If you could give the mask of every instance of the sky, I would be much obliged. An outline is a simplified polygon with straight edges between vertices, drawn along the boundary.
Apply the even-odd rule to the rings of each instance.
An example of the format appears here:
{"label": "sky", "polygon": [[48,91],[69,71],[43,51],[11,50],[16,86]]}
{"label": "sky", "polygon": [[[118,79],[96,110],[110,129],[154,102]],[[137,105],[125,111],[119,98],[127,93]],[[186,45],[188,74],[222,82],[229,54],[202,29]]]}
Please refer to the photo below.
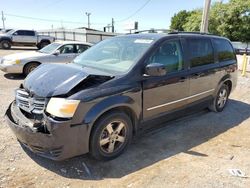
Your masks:
{"label": "sky", "polygon": [[[71,29],[81,27],[87,27],[87,17],[85,13],[87,12],[91,13],[90,20],[91,28],[95,29],[102,30],[104,26],[111,24],[111,19],[114,18],[115,24],[115,32],[125,32],[125,24],[137,21],[139,22],[139,30],[143,30],[152,28],[161,29],[168,29],[171,21],[171,17],[180,10],[190,10],[203,7],[204,0],[39,0],[0,0],[0,11],[3,11],[5,19],[5,27],[13,29],[33,29],[35,30],[56,28],[63,27],[67,29]],[[2,20],[0,20],[0,26],[2,29]]]}

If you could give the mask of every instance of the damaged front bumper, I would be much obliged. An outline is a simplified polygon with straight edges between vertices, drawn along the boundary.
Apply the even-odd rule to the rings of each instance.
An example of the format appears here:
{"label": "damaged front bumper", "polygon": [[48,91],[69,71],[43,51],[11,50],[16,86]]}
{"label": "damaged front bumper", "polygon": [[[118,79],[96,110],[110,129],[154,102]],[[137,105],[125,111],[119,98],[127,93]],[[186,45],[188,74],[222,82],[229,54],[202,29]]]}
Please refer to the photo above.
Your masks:
{"label": "damaged front bumper", "polygon": [[49,158],[55,160],[62,160],[86,153],[89,151],[89,130],[88,125],[83,124],[77,125],[72,125],[71,120],[63,121],[57,121],[49,117],[45,116],[43,122],[40,126],[44,126],[49,129],[46,131],[40,131],[39,126],[25,116],[19,108],[14,101],[9,107],[6,113],[6,118],[9,125],[19,141],[28,148],[35,153],[44,157]]}

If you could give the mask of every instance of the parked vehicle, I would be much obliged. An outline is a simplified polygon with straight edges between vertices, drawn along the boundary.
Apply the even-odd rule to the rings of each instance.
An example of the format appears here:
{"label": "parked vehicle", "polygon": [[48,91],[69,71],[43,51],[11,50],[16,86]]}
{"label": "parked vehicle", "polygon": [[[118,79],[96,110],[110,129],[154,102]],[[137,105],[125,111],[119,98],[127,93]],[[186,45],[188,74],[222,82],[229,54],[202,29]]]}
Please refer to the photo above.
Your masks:
{"label": "parked vehicle", "polygon": [[94,158],[102,160],[112,159],[120,155],[127,147],[133,136],[147,124],[154,124],[181,116],[191,109],[195,110],[208,107],[214,112],[221,112],[227,104],[228,96],[236,86],[237,72],[237,62],[234,50],[229,40],[225,38],[211,35],[201,34],[169,33],[171,34],[138,34],[114,37],[103,41],[95,45],[80,55],[70,64],[45,64],[39,67],[27,77],[23,84],[16,91],[16,97],[7,110],[6,115],[10,127],[16,135],[19,141],[35,153],[54,160],[61,160],[82,154],[90,152]]}
{"label": "parked vehicle", "polygon": [[237,55],[242,55],[247,54],[245,55],[250,55],[250,49],[248,45],[248,43],[236,42],[232,42],[232,44],[234,48]]}
{"label": "parked vehicle", "polygon": [[19,46],[35,46],[39,49],[40,49],[51,43],[55,41],[55,37],[45,36],[37,35],[39,34],[35,31],[31,30],[10,30],[10,31],[6,33],[0,34],[0,47],[4,49],[10,49],[12,45]]}
{"label": "parked vehicle", "polygon": [[1,70],[8,73],[22,73],[26,75],[26,76],[38,66],[43,63],[68,63],[72,61],[76,56],[83,52],[91,46],[92,44],[84,42],[68,41],[57,41],[45,47],[38,51],[26,52],[8,55],[4,57],[0,60],[0,70]]}
{"label": "parked vehicle", "polygon": [[235,51],[237,55],[242,55],[247,54],[245,55],[250,55],[250,48],[244,48],[246,49],[240,48],[235,48]]}
{"label": "parked vehicle", "polygon": [[5,33],[6,33],[12,30],[13,29],[0,29],[0,34]]}

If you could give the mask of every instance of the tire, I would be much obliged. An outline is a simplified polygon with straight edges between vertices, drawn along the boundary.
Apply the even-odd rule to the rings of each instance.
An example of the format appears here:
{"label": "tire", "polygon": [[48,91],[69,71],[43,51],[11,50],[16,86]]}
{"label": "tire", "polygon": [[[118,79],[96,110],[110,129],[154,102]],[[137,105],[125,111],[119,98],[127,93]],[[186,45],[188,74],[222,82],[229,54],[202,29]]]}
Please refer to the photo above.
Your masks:
{"label": "tire", "polygon": [[6,49],[10,49],[11,47],[11,42],[7,40],[3,40],[3,42],[2,40],[0,44],[1,48]]}
{"label": "tire", "polygon": [[30,63],[26,64],[23,70],[23,74],[26,76],[36,68],[39,66],[39,63],[37,63],[33,62],[35,63]]}
{"label": "tire", "polygon": [[228,100],[229,94],[229,90],[227,85],[223,84],[219,90],[218,91],[215,98],[214,99],[212,103],[209,107],[210,110],[214,112],[222,112],[226,105]]}
{"label": "tire", "polygon": [[47,41],[42,41],[36,46],[40,49],[41,49],[51,43]]}
{"label": "tire", "polygon": [[112,112],[105,115],[94,124],[94,126],[90,139],[90,152],[93,157],[98,160],[110,160],[115,158],[122,154],[129,144],[132,138],[132,123],[130,118],[125,113],[119,112]]}

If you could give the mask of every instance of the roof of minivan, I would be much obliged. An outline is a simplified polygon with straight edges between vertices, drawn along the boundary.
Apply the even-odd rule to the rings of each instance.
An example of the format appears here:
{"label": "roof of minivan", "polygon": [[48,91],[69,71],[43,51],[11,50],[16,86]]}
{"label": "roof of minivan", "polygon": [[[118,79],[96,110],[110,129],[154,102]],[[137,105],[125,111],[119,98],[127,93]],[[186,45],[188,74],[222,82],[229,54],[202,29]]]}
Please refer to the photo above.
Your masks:
{"label": "roof of minivan", "polygon": [[193,36],[216,38],[221,38],[229,40],[227,38],[216,35],[203,33],[189,32],[173,32],[171,33],[148,33],[138,34],[134,34],[124,35],[127,36],[137,38],[148,39],[157,40],[164,37],[179,36]]}

